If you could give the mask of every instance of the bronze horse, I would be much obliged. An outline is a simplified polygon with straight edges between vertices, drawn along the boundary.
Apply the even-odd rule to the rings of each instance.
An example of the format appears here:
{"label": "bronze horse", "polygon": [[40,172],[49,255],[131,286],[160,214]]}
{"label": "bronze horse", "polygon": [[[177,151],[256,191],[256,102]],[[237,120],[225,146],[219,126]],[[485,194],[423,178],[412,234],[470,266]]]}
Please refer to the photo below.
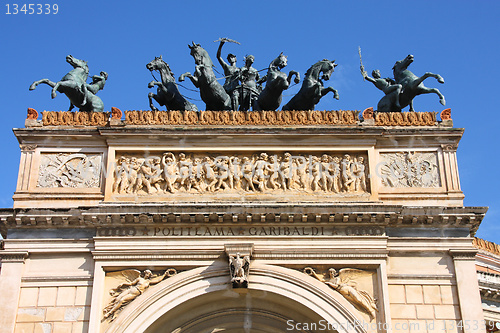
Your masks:
{"label": "bronze horse", "polygon": [[195,44],[193,41],[192,45],[188,45],[191,51],[190,53],[195,60],[196,65],[194,75],[192,75],[188,72],[183,74],[178,78],[181,83],[185,77],[189,77],[195,86],[200,89],[200,94],[201,98],[206,104],[206,110],[218,111],[225,110],[231,110],[231,99],[221,84],[217,80],[213,71],[213,64],[211,59],[206,50],[201,47],[200,44]]}
{"label": "bronze horse", "polygon": [[273,111],[279,108],[282,100],[282,92],[287,89],[288,89],[293,75],[295,75],[294,83],[300,83],[300,77],[299,72],[293,70],[289,72],[288,76],[279,70],[287,66],[287,57],[282,53],[270,63],[267,74],[265,78],[266,85],[256,101],[254,106],[254,110],[260,110]]}
{"label": "bronze horse", "polygon": [[69,110],[71,110],[73,105],[77,107],[82,111],[92,111],[99,112],[103,111],[104,107],[102,100],[93,93],[92,89],[88,89],[86,81],[89,73],[87,62],[68,55],[66,61],[75,68],[65,75],[60,81],[56,82],[51,81],[48,79],[43,79],[33,82],[28,90],[34,90],[36,86],[42,83],[46,84],[52,87],[51,97],[56,98],[56,92],[64,93],[70,100],[70,106]]}
{"label": "bronze horse", "polygon": [[[402,109],[403,108],[410,105],[409,111],[414,111],[413,104],[413,98],[418,95],[423,94],[434,93],[439,96],[441,105],[445,105],[445,98],[438,89],[425,87],[422,82],[429,77],[433,77],[440,83],[444,83],[444,79],[440,75],[428,72],[419,78],[406,68],[414,61],[414,55],[408,55],[405,59],[396,62],[393,68],[393,72],[396,83],[402,85],[402,91],[398,98]],[[377,111],[395,111],[389,109],[387,110],[383,109]]]}
{"label": "bronze horse", "polygon": [[[314,110],[315,106],[320,100],[324,96],[330,91],[334,93],[334,98],[339,99],[338,91],[331,87],[324,88],[322,80],[329,80],[330,76],[336,66],[335,61],[325,59],[318,62],[311,66],[306,73],[300,90],[287,104],[283,106],[282,110]],[[324,73],[323,74],[320,80],[320,73]]]}
{"label": "bronze horse", "polygon": [[151,81],[147,86],[152,89],[155,85],[158,86],[157,90],[157,94],[150,92],[148,95],[151,110],[155,111],[159,110],[153,105],[153,98],[160,106],[166,106],[167,110],[186,111],[199,111],[195,104],[189,102],[181,95],[175,82],[174,74],[167,63],[161,57],[157,57],[145,66],[151,71],[159,71],[161,78],[161,82]]}

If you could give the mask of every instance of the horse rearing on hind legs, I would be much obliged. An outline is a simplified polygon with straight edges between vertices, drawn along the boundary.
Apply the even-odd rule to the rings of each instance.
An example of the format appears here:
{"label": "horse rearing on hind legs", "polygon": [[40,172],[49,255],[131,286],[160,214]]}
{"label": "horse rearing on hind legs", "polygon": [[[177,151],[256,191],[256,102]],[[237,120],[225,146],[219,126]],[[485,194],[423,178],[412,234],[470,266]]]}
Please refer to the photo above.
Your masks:
{"label": "horse rearing on hind legs", "polygon": [[[86,61],[81,60],[68,55],[66,61],[75,68],[65,75],[60,81],[56,82],[51,81],[48,79],[43,79],[33,82],[29,89],[30,90],[34,90],[36,86],[42,83],[49,85],[53,88],[51,94],[52,98],[56,98],[56,92],[64,93],[70,100],[70,111],[75,106],[79,108],[80,111],[87,111],[102,112],[104,108],[102,100],[93,93],[91,85],[87,85],[86,81],[89,73],[89,69]],[[102,82],[100,89],[105,85]]]}
{"label": "horse rearing on hind legs", "polygon": [[193,84],[200,89],[200,93],[201,99],[206,103],[206,110],[216,111],[227,110],[231,110],[231,99],[221,84],[217,80],[213,71],[213,63],[206,50],[201,47],[200,44],[195,44],[193,41],[192,45],[188,45],[191,51],[190,53],[193,57],[196,65],[194,74],[192,75],[188,72],[183,74],[178,78],[181,83],[185,77],[189,77]]}

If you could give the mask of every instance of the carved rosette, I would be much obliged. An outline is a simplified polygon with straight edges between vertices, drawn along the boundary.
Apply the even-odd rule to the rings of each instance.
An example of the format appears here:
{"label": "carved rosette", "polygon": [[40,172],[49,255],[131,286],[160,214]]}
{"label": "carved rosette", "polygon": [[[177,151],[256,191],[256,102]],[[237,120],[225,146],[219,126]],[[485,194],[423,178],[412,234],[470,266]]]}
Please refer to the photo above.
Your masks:
{"label": "carved rosette", "polygon": [[378,167],[378,172],[381,178],[382,185],[386,187],[403,188],[435,188],[441,186],[436,152],[398,152],[396,153],[381,153],[380,158],[381,162]]}
{"label": "carved rosette", "polygon": [[[145,156],[134,153],[117,153],[112,190],[115,194],[130,195],[171,195],[177,193],[270,193],[277,192],[291,194],[304,192],[322,195],[365,195],[370,192],[367,154],[359,153],[340,153],[316,155],[308,154],[273,153],[247,154],[233,154],[226,152],[218,154],[161,152],[156,155]],[[209,118],[214,114],[208,113]]]}
{"label": "carved rosette", "polygon": [[64,187],[75,188],[99,188],[100,186],[102,159],[102,154],[64,153],[42,153],[40,157],[39,177],[38,178],[37,187],[44,188]]}

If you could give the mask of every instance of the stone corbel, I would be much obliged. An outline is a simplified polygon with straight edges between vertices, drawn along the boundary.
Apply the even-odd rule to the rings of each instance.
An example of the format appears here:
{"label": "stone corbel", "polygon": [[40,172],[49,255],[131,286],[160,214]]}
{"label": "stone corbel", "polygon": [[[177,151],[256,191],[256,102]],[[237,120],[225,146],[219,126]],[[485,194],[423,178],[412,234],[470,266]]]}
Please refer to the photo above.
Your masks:
{"label": "stone corbel", "polygon": [[248,288],[248,279],[249,273],[250,259],[252,255],[254,247],[254,243],[243,243],[241,244],[225,244],[224,248],[227,255],[229,259],[229,268],[231,281],[233,288]]}

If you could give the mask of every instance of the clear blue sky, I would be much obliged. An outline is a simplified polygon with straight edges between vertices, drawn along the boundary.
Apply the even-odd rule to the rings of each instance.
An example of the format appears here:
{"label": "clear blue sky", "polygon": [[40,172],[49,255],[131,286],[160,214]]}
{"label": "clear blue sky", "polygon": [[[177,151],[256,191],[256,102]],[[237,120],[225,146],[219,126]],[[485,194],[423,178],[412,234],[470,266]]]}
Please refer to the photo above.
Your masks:
{"label": "clear blue sky", "polygon": [[[67,110],[69,103],[65,96],[59,95],[52,101],[49,86],[41,85],[34,91],[28,91],[29,85],[35,80],[46,78],[57,81],[72,68],[64,60],[68,54],[88,61],[91,76],[103,70],[110,74],[104,90],[99,93],[108,111],[114,106],[124,110],[149,110],[147,85],[152,78],[145,65],[156,56],[162,55],[177,76],[195,68],[187,44],[193,41],[202,45],[214,58],[218,44],[212,42],[220,37],[228,37],[239,41],[242,45],[226,44],[222,53],[234,53],[238,58],[238,65],[243,66],[243,57],[249,53],[255,56],[254,68],[263,69],[282,51],[288,56],[288,69],[303,73],[315,62],[324,58],[335,59],[338,65],[329,83],[340,92],[340,100],[334,100],[330,93],[317,105],[317,109],[338,110],[361,110],[376,105],[383,94],[370,83],[363,81],[359,71],[358,46],[361,46],[366,70],[380,69],[383,77],[391,76],[393,63],[411,53],[416,57],[410,68],[418,76],[428,71],[441,74],[446,81],[443,86],[431,78],[426,81],[427,86],[439,88],[446,98],[455,126],[466,128],[458,150],[459,169],[466,206],[490,206],[489,210],[477,235],[500,244],[499,160],[497,114],[500,71],[496,62],[499,58],[500,2],[494,0],[472,1],[272,1],[130,1],[58,1],[48,0],[39,3],[58,5],[58,14],[7,14],[7,3],[14,12],[13,2],[3,0],[0,17],[1,72],[0,89],[2,111],[0,125],[3,161],[0,165],[3,182],[0,191],[0,207],[12,207],[12,195],[15,190],[20,152],[11,128],[24,127],[27,107],[43,110]],[[436,95],[418,96],[414,101],[416,111],[439,111],[443,109]],[[182,93],[194,99],[200,99],[196,93],[180,88]],[[292,96],[300,86],[295,86],[285,93]],[[192,89],[192,84],[188,81],[183,85]],[[194,101],[203,110],[203,102]],[[285,95],[284,103],[291,97]]]}

